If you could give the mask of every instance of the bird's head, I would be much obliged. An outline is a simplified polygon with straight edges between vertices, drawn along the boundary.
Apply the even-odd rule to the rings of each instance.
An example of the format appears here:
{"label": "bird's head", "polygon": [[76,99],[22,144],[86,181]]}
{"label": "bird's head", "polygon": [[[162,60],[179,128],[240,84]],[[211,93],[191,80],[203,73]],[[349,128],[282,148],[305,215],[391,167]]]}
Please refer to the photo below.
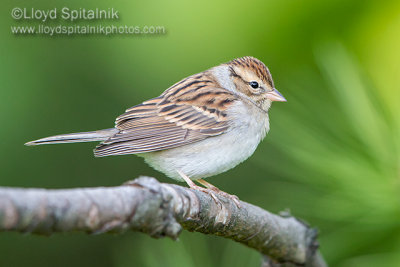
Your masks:
{"label": "bird's head", "polygon": [[286,100],[280,92],[274,87],[274,83],[271,75],[268,69],[263,62],[253,57],[245,56],[247,57],[238,58],[226,63],[228,67],[231,79],[235,86],[235,90],[240,94],[243,95],[253,101],[258,106],[266,111],[269,109],[272,101],[278,101],[285,102]]}

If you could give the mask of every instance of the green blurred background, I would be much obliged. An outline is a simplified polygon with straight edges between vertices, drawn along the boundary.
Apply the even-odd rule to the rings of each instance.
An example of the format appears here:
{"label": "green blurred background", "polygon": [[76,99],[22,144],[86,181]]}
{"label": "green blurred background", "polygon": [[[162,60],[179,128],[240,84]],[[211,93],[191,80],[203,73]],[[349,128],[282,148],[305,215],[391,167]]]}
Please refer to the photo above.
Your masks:
{"label": "green blurred background", "polygon": [[[292,214],[305,220],[320,230],[321,251],[331,266],[400,266],[400,252],[400,1],[320,1],[316,0],[222,1],[187,2],[183,1],[80,1],[6,1],[1,2],[0,120],[2,127],[0,134],[0,186],[55,188],[114,186],[141,175],[153,176],[164,182],[174,182],[146,165],[141,158],[133,156],[112,157],[96,159],[92,156],[93,143],[37,147],[22,146],[26,141],[56,134],[112,127],[115,118],[127,108],[155,96],[180,79],[236,57],[252,55],[269,65],[277,87],[289,102],[274,104],[270,113],[271,131],[251,158],[236,168],[208,180],[224,190],[238,195],[241,199],[274,212],[290,209]],[[228,240],[184,231],[178,243],[168,239],[156,240],[139,233],[112,235],[59,234],[46,237],[0,232],[0,266],[259,266],[259,253]],[[121,20],[89,22],[122,25],[162,25],[168,30],[165,35],[129,36],[14,36],[9,29],[13,25],[38,25],[37,21],[16,22],[10,16],[13,7],[46,9],[65,6],[71,8],[114,8],[120,11]],[[73,23],[58,21],[47,25],[74,25],[89,23],[85,21]]]}

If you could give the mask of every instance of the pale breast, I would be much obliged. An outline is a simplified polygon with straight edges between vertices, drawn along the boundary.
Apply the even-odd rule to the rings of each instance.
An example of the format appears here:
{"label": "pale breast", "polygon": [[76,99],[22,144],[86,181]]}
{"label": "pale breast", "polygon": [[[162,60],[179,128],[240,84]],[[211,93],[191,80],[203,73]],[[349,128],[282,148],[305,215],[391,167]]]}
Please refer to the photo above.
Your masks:
{"label": "pale breast", "polygon": [[245,160],[252,155],[260,142],[265,136],[269,128],[268,114],[258,108],[241,102],[238,102],[227,111],[228,116],[232,118],[230,121],[231,126],[227,132],[219,136],[211,137],[199,142],[167,150],[148,153],[140,154],[150,166],[174,179],[182,181],[182,178],[178,175],[177,170],[180,170],[193,180],[209,177],[226,171],[234,167]]}

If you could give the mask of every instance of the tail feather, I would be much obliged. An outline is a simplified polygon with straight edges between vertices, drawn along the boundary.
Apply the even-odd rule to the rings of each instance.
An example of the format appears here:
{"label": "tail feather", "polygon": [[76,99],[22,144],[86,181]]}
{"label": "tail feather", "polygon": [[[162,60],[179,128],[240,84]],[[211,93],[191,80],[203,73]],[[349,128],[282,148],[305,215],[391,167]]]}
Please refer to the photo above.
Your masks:
{"label": "tail feather", "polygon": [[105,141],[119,131],[113,127],[109,129],[105,129],[96,131],[75,133],[52,136],[25,143],[25,145],[30,146],[48,144],[72,143],[82,142]]}

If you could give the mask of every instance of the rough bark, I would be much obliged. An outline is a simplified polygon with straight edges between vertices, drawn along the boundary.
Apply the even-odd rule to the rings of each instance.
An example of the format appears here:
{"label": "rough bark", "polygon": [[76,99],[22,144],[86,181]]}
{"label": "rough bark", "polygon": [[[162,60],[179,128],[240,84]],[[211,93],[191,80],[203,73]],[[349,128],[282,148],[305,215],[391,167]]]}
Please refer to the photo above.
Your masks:
{"label": "rough bark", "polygon": [[128,230],[144,232],[153,237],[161,237],[166,236],[176,239],[182,229],[220,236],[234,240],[259,251],[264,255],[263,266],[326,266],[322,256],[318,253],[317,232],[302,222],[291,216],[278,216],[248,203],[241,201],[241,208],[237,207],[233,201],[222,196],[218,196],[221,202],[217,203],[210,195],[177,185],[159,183],[155,178],[142,177],[117,187],[84,188],[60,190],[6,188],[0,188],[0,231],[13,231],[43,234],[50,234],[58,232],[83,231],[90,233],[121,232]]}

